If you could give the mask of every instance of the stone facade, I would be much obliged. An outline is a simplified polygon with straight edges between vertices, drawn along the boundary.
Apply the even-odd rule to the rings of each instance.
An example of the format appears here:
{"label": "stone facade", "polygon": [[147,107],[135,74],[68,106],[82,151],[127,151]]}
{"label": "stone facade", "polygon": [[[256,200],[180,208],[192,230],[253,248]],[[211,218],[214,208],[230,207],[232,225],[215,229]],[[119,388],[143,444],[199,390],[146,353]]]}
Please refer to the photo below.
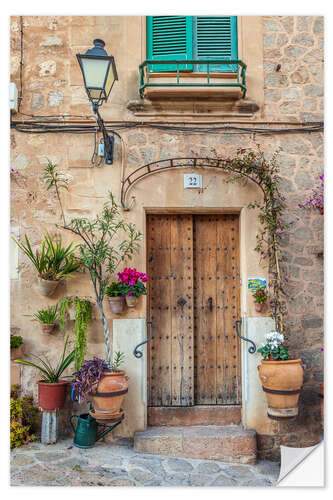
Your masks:
{"label": "stone facade", "polygon": [[[94,123],[75,57],[76,52],[84,53],[90,46],[93,38],[103,38],[115,57],[119,76],[108,103],[102,108],[104,118],[122,125],[130,123],[138,126],[118,129],[126,146],[124,150],[116,138],[114,166],[92,167],[90,160],[94,145],[93,134],[25,134],[14,129],[11,134],[11,167],[17,171],[11,179],[11,223],[22,237],[27,232],[33,245],[38,245],[45,230],[52,230],[59,221],[59,213],[55,196],[44,188],[42,173],[47,158],[56,163],[69,179],[69,191],[63,195],[67,217],[94,214],[102,207],[108,189],[112,189],[119,201],[122,157],[126,174],[147,163],[172,157],[203,157],[233,155],[239,147],[252,147],[256,141],[268,155],[280,147],[281,190],[287,201],[286,221],[290,224],[283,241],[283,273],[287,280],[288,336],[291,354],[302,358],[306,366],[304,389],[300,399],[300,413],[295,421],[273,423],[269,432],[258,434],[259,456],[277,460],[281,443],[287,446],[309,446],[316,443],[322,430],[320,418],[319,383],[323,377],[323,360],[320,348],[323,343],[323,217],[317,212],[305,211],[298,208],[319,182],[319,176],[323,171],[323,132],[302,133],[300,122],[323,121],[323,18],[308,16],[275,16],[256,18],[261,31],[252,33],[253,44],[262,47],[261,60],[262,69],[249,78],[248,99],[261,100],[253,90],[256,85],[263,93],[264,99],[250,117],[236,111],[227,118],[203,118],[199,112],[187,116],[187,111],[180,111],[172,118],[163,115],[158,119],[158,111],[151,117],[149,111],[138,114],[126,105],[131,100],[138,100],[138,66],[144,58],[144,19],[135,16],[101,17],[53,17],[23,16],[23,97],[19,113],[11,115],[14,122],[36,121],[37,116],[63,116],[61,123],[71,120],[79,124]],[[11,327],[25,338],[25,352],[47,352],[52,360],[61,351],[63,340],[61,333],[45,338],[34,322],[24,316],[67,295],[77,295],[93,298],[93,292],[87,276],[83,274],[60,287],[55,297],[43,299],[35,290],[35,275],[28,260],[20,253],[18,260],[18,275],[12,274]],[[256,127],[275,129],[296,128],[296,133],[243,134],[178,132],[173,130],[160,130],[138,124],[155,120],[170,126],[173,122],[203,125],[232,124],[252,129]],[[174,195],[174,176],[172,172],[157,175],[154,181],[150,179],[134,188],[137,208],[123,214],[128,221],[142,224],[139,207],[145,207],[151,193],[166,199]],[[187,207],[214,206],[209,193],[218,184],[223,194],[227,193],[219,175],[205,172],[205,183],[202,193],[190,193],[185,201]],[[11,79],[19,88],[20,60],[20,17],[11,17]],[[88,335],[88,355],[104,356],[104,348],[102,328],[95,307]],[[36,374],[24,367],[22,378],[23,390],[36,394]],[[127,313],[128,318],[144,318],[146,313],[144,299],[140,307]],[[253,246],[249,248],[249,258],[256,270],[258,257],[252,250],[256,242],[253,234]],[[145,268],[145,255],[139,255],[132,262],[135,267]],[[255,315],[249,303],[247,313],[251,316]],[[184,200],[179,198],[175,206],[183,206]],[[111,327],[113,315],[106,310]]]}

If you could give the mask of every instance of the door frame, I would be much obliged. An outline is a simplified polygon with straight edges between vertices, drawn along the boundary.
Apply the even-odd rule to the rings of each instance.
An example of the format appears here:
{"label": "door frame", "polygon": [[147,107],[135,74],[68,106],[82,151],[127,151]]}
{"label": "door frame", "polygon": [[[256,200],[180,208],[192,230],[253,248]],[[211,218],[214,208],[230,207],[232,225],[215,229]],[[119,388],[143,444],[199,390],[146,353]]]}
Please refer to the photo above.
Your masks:
{"label": "door frame", "polygon": [[[147,236],[147,216],[150,215],[206,215],[212,215],[233,214],[239,216],[239,256],[240,278],[240,315],[242,319],[246,305],[246,287],[243,285],[246,284],[246,255],[246,248],[244,242],[244,223],[245,211],[243,207],[237,208],[213,207],[143,207],[144,225],[144,232],[145,236],[144,240],[145,272],[147,272],[148,253]],[[240,356],[239,361],[241,364],[240,369],[241,405],[225,405],[228,406],[234,406],[238,408],[243,408],[245,391],[244,390],[245,373],[246,363],[243,362],[244,349],[241,342],[240,349]],[[146,300],[146,317],[148,317],[149,302]],[[213,405],[217,408],[223,408],[223,405]],[[148,361],[148,350],[147,352],[146,365]],[[148,375],[148,369],[146,369],[146,378]],[[192,408],[197,408],[201,405],[196,405]],[[148,377],[146,383],[146,387],[148,387]]]}

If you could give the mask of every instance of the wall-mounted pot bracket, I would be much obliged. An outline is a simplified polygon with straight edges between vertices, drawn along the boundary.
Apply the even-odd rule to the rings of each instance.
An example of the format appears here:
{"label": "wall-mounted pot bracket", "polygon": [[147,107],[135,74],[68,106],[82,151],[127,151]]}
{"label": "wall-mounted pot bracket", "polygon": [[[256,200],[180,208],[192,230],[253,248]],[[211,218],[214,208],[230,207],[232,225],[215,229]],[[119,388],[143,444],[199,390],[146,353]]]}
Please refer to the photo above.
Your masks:
{"label": "wall-mounted pot bracket", "polygon": [[147,343],[153,338],[154,330],[153,325],[151,321],[148,321],[147,324],[151,326],[151,334],[149,338],[148,338],[144,341],[138,344],[135,348],[133,352],[134,356],[139,359],[142,358],[143,354],[143,352],[138,350],[139,347]]}
{"label": "wall-mounted pot bracket", "polygon": [[236,320],[235,325],[236,330],[237,334],[238,337],[243,340],[250,343],[251,345],[248,350],[249,354],[253,354],[257,351],[255,343],[251,340],[245,337],[241,336],[239,329],[239,327],[242,323],[242,320]]}

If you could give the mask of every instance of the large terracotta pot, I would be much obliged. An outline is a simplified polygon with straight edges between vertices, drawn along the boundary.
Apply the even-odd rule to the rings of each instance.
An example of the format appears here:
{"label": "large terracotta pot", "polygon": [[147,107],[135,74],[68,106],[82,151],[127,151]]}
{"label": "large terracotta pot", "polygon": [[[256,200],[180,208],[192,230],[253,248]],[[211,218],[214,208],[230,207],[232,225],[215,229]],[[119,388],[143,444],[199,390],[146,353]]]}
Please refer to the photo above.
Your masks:
{"label": "large terracotta pot", "polygon": [[298,415],[298,402],[303,382],[304,366],[301,359],[281,361],[268,361],[262,360],[261,365],[258,366],[259,376],[263,389],[266,394],[268,405],[268,417],[279,420],[280,419],[292,418]]}
{"label": "large terracotta pot", "polygon": [[128,390],[128,380],[129,378],[124,371],[119,371],[117,372],[104,372],[102,379],[99,382],[97,388],[97,392],[89,393],[89,397],[93,404],[95,413],[105,417],[106,414],[111,415],[120,412],[124,397]]}
{"label": "large terracotta pot", "polygon": [[58,383],[47,383],[41,381],[37,382],[38,386],[38,404],[41,409],[45,411],[52,411],[63,408],[66,396],[66,390],[68,382],[64,380],[59,379]]}
{"label": "large terracotta pot", "polygon": [[53,295],[57,287],[61,280],[56,281],[46,280],[43,279],[39,277],[38,280],[39,292],[44,296],[49,296]]}
{"label": "large terracotta pot", "polygon": [[137,303],[137,297],[133,296],[126,295],[125,299],[126,301],[127,306],[130,307],[135,307]]}
{"label": "large terracotta pot", "polygon": [[111,311],[114,314],[119,314],[123,313],[124,309],[124,301],[123,297],[108,297],[108,299]]}

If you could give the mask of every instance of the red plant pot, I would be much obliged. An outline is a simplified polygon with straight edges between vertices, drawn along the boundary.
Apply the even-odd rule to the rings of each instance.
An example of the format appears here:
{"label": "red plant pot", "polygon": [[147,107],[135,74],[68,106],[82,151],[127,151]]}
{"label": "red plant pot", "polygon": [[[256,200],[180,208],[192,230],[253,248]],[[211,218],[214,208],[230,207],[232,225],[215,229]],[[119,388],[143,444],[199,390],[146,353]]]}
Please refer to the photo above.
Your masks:
{"label": "red plant pot", "polygon": [[44,411],[52,411],[63,408],[66,396],[66,390],[68,382],[60,379],[57,383],[47,383],[41,381],[37,382],[38,386],[38,404],[40,408]]}

